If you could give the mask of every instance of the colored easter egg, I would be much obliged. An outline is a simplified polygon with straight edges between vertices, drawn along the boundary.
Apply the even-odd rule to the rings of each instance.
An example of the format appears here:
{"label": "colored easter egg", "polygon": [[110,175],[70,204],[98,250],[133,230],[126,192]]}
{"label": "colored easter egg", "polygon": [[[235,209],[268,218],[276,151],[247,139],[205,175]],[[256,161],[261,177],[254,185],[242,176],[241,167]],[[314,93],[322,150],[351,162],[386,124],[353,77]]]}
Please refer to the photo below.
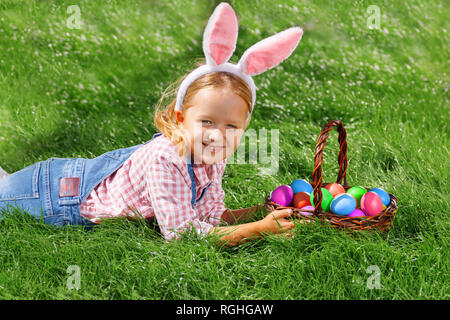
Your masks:
{"label": "colored easter egg", "polygon": [[347,193],[353,195],[357,201],[357,207],[360,207],[360,201],[362,197],[367,191],[366,189],[360,186],[354,186],[347,190]]}
{"label": "colored easter egg", "polygon": [[378,194],[380,197],[382,201],[383,205],[387,207],[390,203],[391,200],[389,194],[384,190],[380,188],[373,188],[368,191],[373,192],[374,192]]}
{"label": "colored easter egg", "polygon": [[347,216],[349,217],[364,217],[365,215],[363,211],[359,209],[356,209]]}
{"label": "colored easter egg", "polygon": [[351,195],[350,194],[342,193],[335,197],[332,201],[330,205],[330,208],[332,212],[338,215],[347,215],[353,212],[356,208],[356,202],[355,198]]}
{"label": "colored easter egg", "polygon": [[[314,207],[315,206],[309,205],[305,206],[301,208],[302,211],[300,212],[301,214],[309,216],[309,215],[313,215]],[[307,209],[309,211],[306,211]],[[304,209],[305,211],[303,211]]]}
{"label": "colored easter egg", "polygon": [[300,192],[306,192],[310,194],[313,192],[313,188],[309,182],[303,179],[297,179],[293,181],[290,186],[292,189],[294,193],[294,195]]}
{"label": "colored easter egg", "polygon": [[308,205],[311,205],[310,198],[310,194],[306,192],[299,192],[294,195],[292,203],[294,207],[301,208]]}
{"label": "colored easter egg", "polygon": [[[330,209],[330,205],[333,199],[331,192],[324,188],[321,188],[322,194],[323,195],[322,200],[321,207],[323,211],[328,212]],[[310,198],[311,204],[314,204],[313,197],[314,199],[314,193],[311,193]]]}
{"label": "colored easter egg", "polygon": [[[356,203],[358,203],[358,202],[355,197],[351,194],[345,193],[345,194],[349,195],[354,198]],[[341,194],[342,194],[344,193],[340,193],[338,194],[333,198],[335,198]]]}
{"label": "colored easter egg", "polygon": [[293,191],[291,187],[287,185],[282,185],[273,190],[270,197],[272,201],[282,206],[288,206],[291,204],[293,197]]}
{"label": "colored easter egg", "polygon": [[361,201],[361,209],[365,214],[369,216],[373,216],[377,215],[382,212],[382,205],[383,207],[382,201],[378,194],[374,192],[367,192],[362,196]]}
{"label": "colored easter egg", "polygon": [[343,186],[337,183],[329,183],[325,185],[325,189],[329,190],[331,193],[334,198],[337,194],[345,193],[345,190]]}

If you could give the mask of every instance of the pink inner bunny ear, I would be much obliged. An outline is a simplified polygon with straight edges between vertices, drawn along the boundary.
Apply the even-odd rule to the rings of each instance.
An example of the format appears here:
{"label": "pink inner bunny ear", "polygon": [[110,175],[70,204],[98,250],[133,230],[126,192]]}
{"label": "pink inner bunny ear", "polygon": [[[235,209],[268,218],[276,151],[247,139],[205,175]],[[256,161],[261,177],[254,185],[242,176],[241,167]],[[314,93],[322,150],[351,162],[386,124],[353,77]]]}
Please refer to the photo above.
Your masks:
{"label": "pink inner bunny ear", "polygon": [[203,48],[207,62],[210,64],[220,65],[228,61],[235,49],[238,33],[238,22],[234,11],[228,3],[220,3],[214,11],[209,20],[203,36]]}
{"label": "pink inner bunny ear", "polygon": [[293,27],[265,39],[257,43],[245,51],[239,63],[241,65],[242,71],[250,75],[256,75],[276,66],[291,55],[291,54],[297,46],[303,34],[303,30],[299,27]]}

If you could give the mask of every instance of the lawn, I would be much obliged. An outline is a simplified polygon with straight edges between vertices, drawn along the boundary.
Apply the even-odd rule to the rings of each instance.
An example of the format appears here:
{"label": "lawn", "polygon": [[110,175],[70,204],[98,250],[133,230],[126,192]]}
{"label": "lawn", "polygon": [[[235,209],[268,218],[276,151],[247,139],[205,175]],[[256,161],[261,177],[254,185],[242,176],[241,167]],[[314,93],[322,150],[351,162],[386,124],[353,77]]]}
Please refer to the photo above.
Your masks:
{"label": "lawn", "polygon": [[[40,223],[18,210],[12,210],[0,223],[0,299],[449,299],[449,145],[448,141],[449,105],[449,3],[445,1],[298,1],[241,0],[229,2],[239,16],[239,35],[236,50],[231,60],[236,63],[249,46],[266,37],[297,24],[304,28],[304,37],[291,57],[279,66],[253,78],[258,89],[255,110],[248,130],[279,129],[279,159],[277,171],[268,174],[264,163],[228,164],[223,180],[227,207],[234,209],[262,203],[270,191],[297,178],[310,180],[314,165],[315,145],[322,126],[330,120],[341,119],[347,131],[349,168],[347,172],[348,184],[383,188],[397,197],[399,208],[389,234],[363,233],[351,236],[318,223],[296,225],[294,239],[271,236],[233,248],[219,247],[211,238],[201,239],[189,234],[179,241],[167,242],[144,222],[119,219],[108,221],[91,230],[74,227],[58,229]],[[218,1],[139,1],[135,0],[59,1],[9,0],[0,2],[0,164],[7,172],[15,172],[33,163],[53,157],[94,157],[108,151],[145,142],[156,132],[152,117],[154,109],[164,89],[194,66],[194,60],[203,56],[201,45],[204,27]],[[338,151],[337,132],[332,131],[324,151],[323,175],[326,182],[335,182],[338,171]],[[379,24],[374,29],[373,22],[373,4],[379,9]],[[74,274],[78,274],[79,282],[72,282]]]}

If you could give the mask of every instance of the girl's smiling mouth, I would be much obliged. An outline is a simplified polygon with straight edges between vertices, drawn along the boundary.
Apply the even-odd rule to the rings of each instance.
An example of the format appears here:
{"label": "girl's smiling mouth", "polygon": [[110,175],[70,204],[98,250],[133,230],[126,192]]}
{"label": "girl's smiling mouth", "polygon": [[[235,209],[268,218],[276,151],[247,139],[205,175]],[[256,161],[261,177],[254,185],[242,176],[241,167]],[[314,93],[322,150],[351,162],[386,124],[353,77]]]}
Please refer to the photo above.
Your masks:
{"label": "girl's smiling mouth", "polygon": [[215,153],[221,151],[226,147],[222,146],[218,146],[202,143],[205,152],[206,151],[207,151],[211,153]]}

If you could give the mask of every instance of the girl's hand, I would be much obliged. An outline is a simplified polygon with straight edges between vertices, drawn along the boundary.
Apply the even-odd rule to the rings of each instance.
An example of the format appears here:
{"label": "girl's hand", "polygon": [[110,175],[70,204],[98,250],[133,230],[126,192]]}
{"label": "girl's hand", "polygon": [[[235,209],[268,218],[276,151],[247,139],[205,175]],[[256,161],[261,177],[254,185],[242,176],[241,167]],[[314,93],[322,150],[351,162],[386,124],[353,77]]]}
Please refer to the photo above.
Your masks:
{"label": "girl's hand", "polygon": [[248,223],[228,226],[218,226],[211,229],[209,233],[216,233],[224,244],[230,246],[238,245],[254,237],[260,237],[267,233],[283,234],[287,231],[294,228],[294,222],[288,219],[288,218],[292,213],[291,209],[284,209],[282,210],[276,210],[270,213],[264,218],[260,220]]}
{"label": "girl's hand", "polygon": [[275,234],[281,233],[294,228],[294,224],[292,220],[287,219],[292,213],[292,209],[285,209],[281,210],[275,210],[269,213],[266,217],[259,221],[260,227],[260,232],[277,233]]}

